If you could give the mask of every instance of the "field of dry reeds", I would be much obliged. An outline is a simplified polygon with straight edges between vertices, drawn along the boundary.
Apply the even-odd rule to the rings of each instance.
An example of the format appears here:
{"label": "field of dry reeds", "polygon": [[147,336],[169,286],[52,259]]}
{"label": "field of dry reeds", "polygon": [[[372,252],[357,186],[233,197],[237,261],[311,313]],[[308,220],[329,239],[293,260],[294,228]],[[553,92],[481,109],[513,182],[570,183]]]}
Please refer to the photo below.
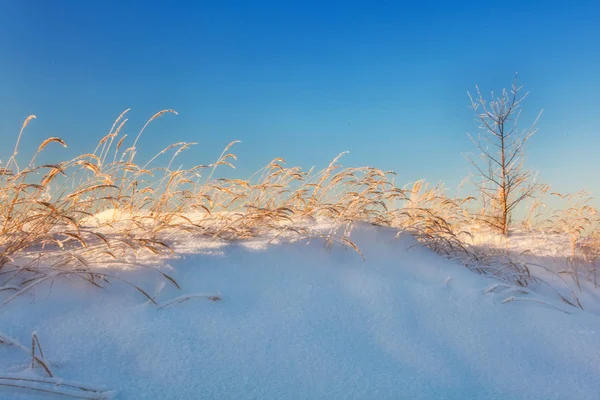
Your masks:
{"label": "field of dry reeds", "polygon": [[[147,162],[139,163],[136,156],[145,129],[152,121],[175,110],[163,110],[152,116],[132,140],[122,133],[127,120],[128,109],[117,118],[109,132],[101,138],[93,150],[69,160],[40,165],[35,160],[48,146],[67,146],[61,138],[51,137],[40,144],[34,156],[26,163],[18,160],[19,142],[35,116],[27,117],[19,132],[13,153],[0,171],[0,290],[12,293],[2,299],[3,305],[37,284],[66,275],[79,278],[99,287],[112,278],[99,267],[114,264],[135,265],[139,253],[160,255],[172,251],[169,238],[174,232],[228,240],[246,239],[262,235],[291,238],[320,238],[329,244],[340,243],[361,252],[349,239],[348,233],[354,223],[360,222],[393,227],[410,232],[420,241],[440,254],[460,258],[472,269],[524,287],[533,279],[525,263],[478,245],[476,226],[481,213],[469,206],[474,198],[455,199],[447,196],[443,185],[430,186],[422,180],[403,187],[397,186],[394,173],[370,167],[342,168],[339,164],[340,154],[322,171],[304,171],[297,167],[286,167],[283,158],[275,159],[249,180],[216,178],[215,169],[232,167],[236,157],[231,151],[235,142],[230,143],[214,162],[185,169],[173,168],[176,157],[195,143],[179,142],[167,147]],[[527,231],[563,234],[569,239],[569,251],[563,273],[570,276],[580,288],[580,279],[597,281],[595,265],[598,252],[597,212],[582,194],[567,196],[556,194],[568,203],[566,207],[544,216],[539,212],[549,188],[545,186],[526,218]],[[328,231],[313,229],[314,221],[330,221],[335,228]],[[175,279],[160,273],[176,285]],[[151,299],[142,289],[131,284]]]}
{"label": "field of dry reeds", "polygon": [[[164,110],[154,114],[131,141],[124,133],[127,109],[116,120],[109,131],[91,151],[69,160],[46,164],[37,163],[38,155],[50,147],[67,145],[61,138],[51,137],[41,143],[32,158],[24,164],[19,158],[19,144],[34,116],[28,117],[23,124],[10,158],[0,165],[0,308],[44,282],[63,278],[78,279],[100,288],[114,281],[123,282],[146,297],[147,302],[157,304],[155,298],[139,285],[112,274],[107,266],[150,268],[167,283],[179,287],[176,280],[161,270],[148,266],[147,259],[162,257],[176,251],[176,238],[200,237],[223,241],[235,241],[260,237],[269,241],[319,239],[329,246],[346,246],[362,257],[361,251],[351,240],[351,229],[357,222],[389,227],[411,234],[421,243],[443,256],[455,259],[472,270],[500,280],[488,290],[522,293],[531,285],[550,287],[566,304],[583,309],[575,290],[569,294],[561,293],[531,270],[536,268],[557,277],[569,287],[569,281],[579,290],[598,287],[596,262],[600,254],[600,234],[598,214],[585,192],[567,195],[551,192],[549,186],[540,186],[519,229],[507,236],[491,232],[485,221],[485,210],[478,206],[478,197],[450,198],[442,184],[433,185],[420,181],[402,186],[397,185],[395,173],[370,167],[343,168],[340,164],[341,153],[322,171],[304,171],[298,167],[287,167],[283,159],[276,158],[248,180],[219,178],[217,169],[233,167],[236,157],[232,152],[235,141],[229,144],[214,162],[185,169],[174,167],[177,156],[195,144],[180,142],[167,147],[146,162],[140,163],[136,156],[145,129],[152,121],[175,110]],[[0,378],[0,386],[20,388],[55,394],[65,389],[77,398],[103,398],[103,391],[53,381],[53,372],[45,361],[40,341],[34,331],[30,348],[0,333],[0,344],[15,346],[27,354],[33,367],[42,367],[49,379]],[[551,269],[537,263],[532,254],[543,255],[542,246],[559,247],[560,268]],[[546,206],[546,197],[557,197],[564,206],[553,210]],[[511,295],[506,301],[538,301]],[[211,300],[221,300],[218,296],[206,296]]]}

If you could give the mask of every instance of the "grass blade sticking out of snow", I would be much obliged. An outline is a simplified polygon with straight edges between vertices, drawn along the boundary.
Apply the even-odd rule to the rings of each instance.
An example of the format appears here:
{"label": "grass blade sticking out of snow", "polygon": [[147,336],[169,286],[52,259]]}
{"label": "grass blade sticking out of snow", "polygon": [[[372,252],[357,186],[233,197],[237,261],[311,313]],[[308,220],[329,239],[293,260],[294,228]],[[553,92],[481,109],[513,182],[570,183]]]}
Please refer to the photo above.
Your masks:
{"label": "grass blade sticking out of snow", "polygon": [[[32,338],[31,352],[17,340],[0,333],[0,344],[13,346],[31,357],[31,365],[32,371],[36,364],[41,366],[49,378],[33,378],[29,376],[9,375],[0,375],[0,387],[19,389],[65,397],[81,399],[109,399],[113,397],[116,392],[110,392],[100,389],[89,387],[86,385],[74,382],[69,382],[56,378],[47,361],[45,360],[40,342],[36,332],[33,332]],[[39,356],[35,354],[37,349]]]}
{"label": "grass blade sticking out of snow", "polygon": [[211,293],[213,294],[207,293],[197,293],[195,294],[189,294],[180,296],[158,305],[158,309],[162,309],[172,305],[177,304],[196,298],[205,298],[212,301],[218,301],[223,300],[219,294]]}
{"label": "grass blade sticking out of snow", "polygon": [[526,298],[522,297],[510,296],[502,301],[502,304],[504,304],[515,301],[530,302],[540,304],[557,310],[567,314],[571,314],[571,313],[556,306],[548,302],[542,300],[536,299]]}
{"label": "grass blade sticking out of snow", "polygon": [[[0,343],[9,345],[14,346],[25,353],[30,357],[32,361],[32,369],[35,363],[36,363],[42,367],[45,371],[49,377],[55,377],[49,366],[43,359],[35,355],[34,345],[34,341],[32,338],[32,351],[29,351],[24,345],[20,344],[17,340],[0,333]],[[37,337],[34,331],[33,337],[37,338]]]}
{"label": "grass blade sticking out of snow", "polygon": [[97,400],[107,400],[115,398],[117,393],[114,391],[108,391],[89,387],[83,384],[56,379],[48,379],[24,377],[16,375],[0,375],[0,387],[4,387],[14,389],[18,389],[55,396],[58,398],[67,398]]}

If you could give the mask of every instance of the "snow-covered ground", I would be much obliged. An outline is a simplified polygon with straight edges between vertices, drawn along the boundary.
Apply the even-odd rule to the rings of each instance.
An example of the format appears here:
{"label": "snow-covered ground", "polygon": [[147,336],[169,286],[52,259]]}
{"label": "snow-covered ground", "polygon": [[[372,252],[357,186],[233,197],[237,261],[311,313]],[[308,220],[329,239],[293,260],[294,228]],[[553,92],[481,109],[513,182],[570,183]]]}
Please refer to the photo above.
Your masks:
{"label": "snow-covered ground", "polygon": [[[30,349],[32,332],[36,332],[50,369],[66,383],[78,382],[111,390],[117,399],[592,399],[600,398],[600,316],[570,306],[543,292],[520,293],[465,268],[458,262],[441,258],[405,234],[396,239],[396,230],[358,225],[351,236],[366,258],[366,262],[353,250],[338,244],[330,250],[319,240],[267,245],[265,240],[232,243],[195,239],[177,243],[179,257],[164,261],[163,270],[180,282],[181,291],[150,269],[118,269],[109,273],[140,285],[165,307],[149,304],[144,296],[124,283],[113,280],[111,286],[102,290],[80,281],[57,281],[39,286],[0,309],[0,333]],[[0,344],[0,377],[47,377],[40,367],[30,370],[31,360],[14,345]],[[2,385],[13,381],[0,380],[0,399],[25,399],[48,398]],[[169,301],[189,294],[207,294],[181,303]],[[83,391],[56,385],[53,390],[82,395]],[[600,309],[597,295],[585,299],[592,309]],[[0,300],[11,294],[0,292]]]}

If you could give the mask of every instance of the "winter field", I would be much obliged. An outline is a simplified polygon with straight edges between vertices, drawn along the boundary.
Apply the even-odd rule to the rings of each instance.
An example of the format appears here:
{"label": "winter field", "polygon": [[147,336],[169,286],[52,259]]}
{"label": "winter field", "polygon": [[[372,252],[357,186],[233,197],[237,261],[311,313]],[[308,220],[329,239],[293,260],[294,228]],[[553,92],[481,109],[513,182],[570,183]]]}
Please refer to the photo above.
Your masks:
{"label": "winter field", "polygon": [[[31,161],[18,161],[19,141],[0,172],[0,399],[74,398],[85,399],[341,399],[595,399],[600,395],[600,284],[595,263],[600,250],[598,216],[585,194],[555,194],[545,185],[528,194],[521,221],[513,220],[507,236],[490,223],[490,204],[479,205],[477,198],[449,198],[442,185],[429,185],[422,181],[399,187],[394,174],[373,168],[342,168],[338,157],[324,171],[304,171],[276,159],[248,180],[221,178],[219,169],[234,166],[233,143],[212,163],[181,170],[174,161],[191,143],[176,143],[148,161],[137,161],[136,150],[144,129],[131,139],[124,134],[126,111],[90,153],[57,164],[38,165],[36,158],[46,147],[66,145],[59,137],[43,142]],[[544,207],[548,197],[555,197],[563,207]],[[164,110],[152,117],[148,123],[173,110]],[[22,135],[34,116],[23,123]]]}

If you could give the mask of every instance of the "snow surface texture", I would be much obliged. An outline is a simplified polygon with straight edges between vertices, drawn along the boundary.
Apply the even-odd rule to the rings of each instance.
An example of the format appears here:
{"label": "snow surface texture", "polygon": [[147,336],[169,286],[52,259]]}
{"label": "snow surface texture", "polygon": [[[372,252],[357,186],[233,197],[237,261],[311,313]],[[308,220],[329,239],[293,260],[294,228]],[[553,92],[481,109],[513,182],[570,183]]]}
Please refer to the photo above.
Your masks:
{"label": "snow surface texture", "polygon": [[[172,276],[183,286],[181,292],[148,269],[111,271],[118,276],[140,284],[151,294],[160,293],[157,300],[164,308],[149,304],[139,292],[117,282],[103,291],[82,282],[56,282],[37,287],[34,293],[22,296],[0,310],[0,332],[26,345],[36,330],[46,359],[58,377],[116,391],[117,399],[597,399],[600,395],[600,317],[538,294],[521,294],[462,267],[459,263],[440,258],[405,235],[394,241],[396,231],[360,225],[351,236],[366,257],[366,263],[350,249],[337,245],[330,251],[318,240],[267,246],[261,241],[231,244],[206,241],[191,243],[187,254],[169,261]],[[0,344],[0,376],[45,376],[40,368],[30,371],[30,360],[13,346]],[[0,399],[27,399],[48,398],[0,387]],[[168,304],[183,294],[219,294],[220,302],[202,297]],[[503,301],[511,296],[544,302]]]}

